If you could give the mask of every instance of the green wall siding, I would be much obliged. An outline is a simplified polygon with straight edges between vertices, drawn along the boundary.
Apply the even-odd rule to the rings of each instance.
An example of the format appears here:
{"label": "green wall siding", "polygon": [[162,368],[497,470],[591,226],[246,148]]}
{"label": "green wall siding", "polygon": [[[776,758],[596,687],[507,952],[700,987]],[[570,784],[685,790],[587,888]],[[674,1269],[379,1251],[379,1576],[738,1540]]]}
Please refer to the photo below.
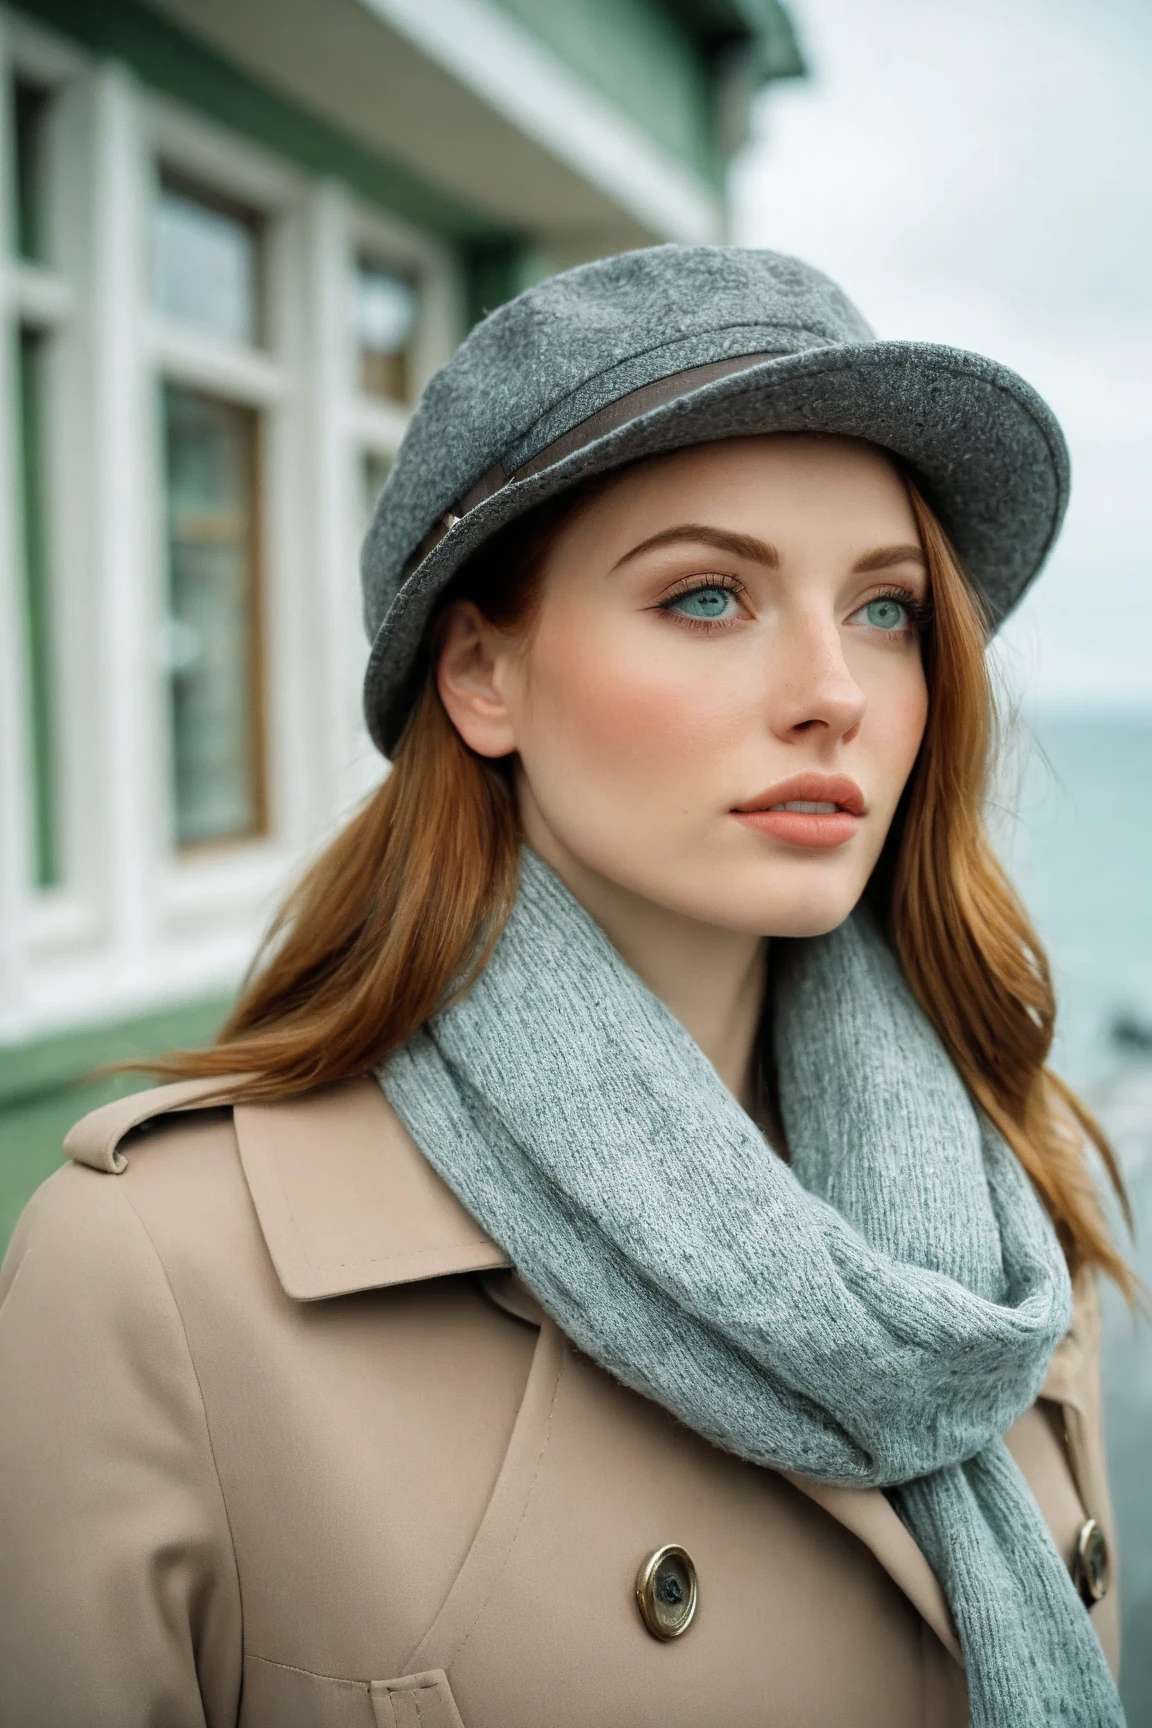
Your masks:
{"label": "green wall siding", "polygon": [[535,245],[519,240],[466,243],[460,250],[465,286],[465,312],[469,328],[496,308],[539,280],[547,273]]}
{"label": "green wall siding", "polygon": [[521,23],[589,85],[635,121],[652,139],[715,186],[721,184],[724,165],[716,145],[711,76],[698,43],[665,7],[650,0],[583,0],[558,5],[555,0],[496,0],[501,9]]}
{"label": "green wall siding", "polygon": [[165,1010],[110,1026],[55,1037],[20,1047],[0,1049],[0,1255],[6,1245],[19,1213],[35,1189],[62,1162],[62,1140],[69,1127],[81,1116],[98,1105],[146,1087],[150,1080],[139,1074],[101,1074],[95,1072],[114,1062],[146,1059],[178,1047],[197,1047],[211,1042],[228,1009],[228,1000],[216,998]]}

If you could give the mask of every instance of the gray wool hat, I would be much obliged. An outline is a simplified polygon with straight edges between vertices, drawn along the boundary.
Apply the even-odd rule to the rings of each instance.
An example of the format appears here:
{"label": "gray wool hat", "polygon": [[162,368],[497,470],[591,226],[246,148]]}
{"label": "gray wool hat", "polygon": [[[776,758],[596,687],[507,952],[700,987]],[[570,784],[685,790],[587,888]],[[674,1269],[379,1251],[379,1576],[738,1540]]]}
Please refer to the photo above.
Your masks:
{"label": "gray wool hat", "polygon": [[362,551],[364,621],[372,646],[365,680],[365,713],[372,738],[386,754],[395,746],[424,674],[423,642],[437,599],[471,553],[512,519],[577,482],[644,456],[727,437],[782,431],[832,432],[870,440],[903,458],[943,524],[997,625],[1014,606],[1042,565],[1059,529],[1069,491],[1067,448],[1054,414],[1032,388],[1008,368],[966,351],[921,342],[879,341],[843,292],[821,272],[788,255],[734,247],[663,245],[584,264],[532,287],[485,318],[426,385],[379,499]]}

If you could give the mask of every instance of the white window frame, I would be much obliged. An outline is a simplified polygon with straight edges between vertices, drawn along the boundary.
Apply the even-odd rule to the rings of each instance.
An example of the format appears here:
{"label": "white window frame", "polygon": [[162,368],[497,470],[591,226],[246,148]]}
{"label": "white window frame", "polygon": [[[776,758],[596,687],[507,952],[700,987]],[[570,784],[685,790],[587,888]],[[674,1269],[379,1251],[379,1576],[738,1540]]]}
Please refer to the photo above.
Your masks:
{"label": "white window frame", "polygon": [[[452,251],[360,201],[338,182],[309,174],[140,84],[122,64],[98,60],[0,8],[0,70],[6,94],[13,64],[69,101],[70,252],[59,271],[14,262],[8,232],[0,232],[0,309],[8,323],[21,312],[69,333],[69,377],[61,367],[64,439],[49,455],[49,488],[66,474],[71,497],[52,547],[51,583],[62,614],[54,688],[61,697],[63,886],[36,893],[29,886],[31,786],[22,638],[10,628],[21,599],[18,483],[7,419],[0,438],[0,1042],[10,1041],[230,990],[290,873],[384,769],[359,722],[359,689],[367,648],[362,636],[356,564],[363,517],[360,464],[365,449],[393,456],[409,412],[359,393],[350,315],[354,261],[363,250],[419,274],[423,301],[415,352],[416,388],[449,353],[462,328],[460,286]],[[265,836],[179,853],[172,844],[170,715],[159,645],[167,583],[159,379],[163,376],[257,408],[262,415],[261,584],[268,830]],[[151,204],[161,164],[254,210],[261,216],[267,339],[258,351],[181,326],[153,309],[150,291]],[[5,349],[0,386],[11,383]]]}
{"label": "white window frame", "polygon": [[[0,14],[0,111],[5,167],[0,213],[0,511],[0,685],[4,707],[0,722],[0,830],[0,975],[8,969],[19,993],[27,950],[47,952],[91,943],[99,936],[98,862],[84,846],[95,790],[96,741],[80,713],[96,682],[90,651],[94,601],[86,582],[84,518],[87,499],[81,403],[86,383],[88,354],[85,222],[78,176],[83,150],[86,59],[70,45],[18,15]],[[61,869],[60,883],[43,889],[30,881],[34,789],[23,597],[25,548],[12,362],[18,330],[24,324],[42,331],[52,344],[47,391],[43,469],[52,507],[44,524],[55,710],[54,817]],[[54,152],[45,209],[54,260],[45,264],[19,258],[14,227],[16,208],[10,103],[13,80],[21,76],[44,87],[53,103]]]}
{"label": "white window frame", "polygon": [[416,397],[433,371],[452,350],[463,316],[459,286],[448,251],[396,220],[387,218],[352,197],[335,182],[327,182],[316,194],[314,222],[327,238],[315,248],[325,273],[314,298],[321,327],[316,331],[315,352],[322,359],[317,378],[317,414],[326,429],[319,442],[329,454],[323,485],[326,505],[318,521],[317,563],[332,579],[329,614],[334,626],[329,639],[329,769],[336,777],[339,807],[343,810],[377,784],[385,767],[362,722],[361,692],[369,645],[363,633],[358,568],[359,545],[365,530],[361,476],[365,455],[393,460],[411,415],[409,406],[370,396],[359,388],[359,356],[351,314],[355,267],[361,254],[415,275],[421,283],[421,310],[412,345],[412,397]]}
{"label": "white window frame", "polygon": [[157,776],[160,803],[155,813],[160,921],[180,930],[217,922],[221,915],[248,913],[281,882],[305,836],[318,788],[309,712],[290,692],[300,684],[301,654],[309,638],[307,562],[301,553],[307,537],[307,489],[301,469],[306,334],[298,314],[306,284],[302,224],[307,195],[306,179],[256,149],[150,95],[141,97],[142,140],[149,205],[158,193],[161,170],[171,170],[251,210],[261,219],[261,281],[265,340],[259,347],[242,345],[179,324],[147,304],[143,344],[150,410],[146,451],[148,503],[156,642],[160,641],[167,573],[159,386],[166,379],[257,409],[261,417],[257,498],[261,577],[265,772],[267,795],[266,834],[179,853],[171,842],[171,745],[166,676],[157,659],[155,734],[165,751]]}

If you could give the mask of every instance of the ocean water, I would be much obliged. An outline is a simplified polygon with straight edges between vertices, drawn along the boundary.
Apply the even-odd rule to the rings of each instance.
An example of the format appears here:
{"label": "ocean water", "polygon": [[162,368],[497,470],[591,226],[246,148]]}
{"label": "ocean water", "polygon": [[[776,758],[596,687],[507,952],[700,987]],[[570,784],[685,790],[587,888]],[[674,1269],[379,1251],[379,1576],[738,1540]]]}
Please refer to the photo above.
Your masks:
{"label": "ocean water", "polygon": [[1152,1039],[1152,711],[1127,720],[1043,717],[1019,725],[1011,742],[1009,765],[1000,794],[1002,812],[996,831],[1002,854],[1031,911],[1054,965],[1059,1002],[1055,1065],[1075,1085],[1089,1089],[1107,1081],[1120,1054],[1133,1049],[1132,1041],[1116,1039],[1119,1022],[1127,1022],[1131,1034],[1143,1027]]}
{"label": "ocean water", "polygon": [[[1014,741],[1014,760],[1005,780],[997,831],[1002,855],[1028,904],[1053,965],[1060,1009],[1053,1065],[1085,1095],[1102,1120],[1118,1154],[1135,1218],[1135,1239],[1120,1235],[1130,1259],[1152,1291],[1152,713],[1126,718],[1037,717]],[[1109,1467],[1121,1548],[1123,1631],[1122,1689],[1131,1728],[1152,1728],[1152,1320],[1134,1321],[1123,1303],[1106,1288],[1104,1366]]]}

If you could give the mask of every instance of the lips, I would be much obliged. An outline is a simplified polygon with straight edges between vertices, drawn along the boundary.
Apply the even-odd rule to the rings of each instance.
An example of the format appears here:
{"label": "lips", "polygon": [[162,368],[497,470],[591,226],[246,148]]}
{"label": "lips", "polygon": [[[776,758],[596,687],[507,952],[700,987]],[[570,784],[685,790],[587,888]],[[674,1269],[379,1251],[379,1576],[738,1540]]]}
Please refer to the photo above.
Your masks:
{"label": "lips", "polygon": [[849,776],[821,774],[810,770],[779,782],[730,812],[742,826],[795,847],[820,848],[841,846],[856,834],[865,811],[864,794]]}

